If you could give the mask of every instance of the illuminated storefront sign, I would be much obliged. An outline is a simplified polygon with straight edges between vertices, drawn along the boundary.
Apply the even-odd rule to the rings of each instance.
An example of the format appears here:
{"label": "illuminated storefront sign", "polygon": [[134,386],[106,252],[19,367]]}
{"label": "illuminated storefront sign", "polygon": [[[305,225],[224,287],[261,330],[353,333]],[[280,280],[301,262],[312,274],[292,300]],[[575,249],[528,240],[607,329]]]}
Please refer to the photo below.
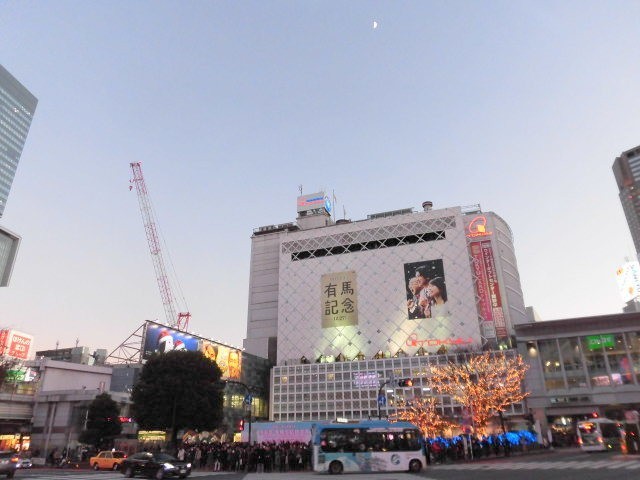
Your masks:
{"label": "illuminated storefront sign", "polygon": [[587,344],[588,349],[592,351],[597,350],[602,350],[602,348],[615,348],[615,339],[613,334],[603,334],[599,335],[586,336]]}
{"label": "illuminated storefront sign", "polygon": [[321,278],[321,294],[322,328],[350,326],[358,324],[357,296],[356,275],[356,271],[345,271],[336,273],[324,274]]}
{"label": "illuminated storefront sign", "polygon": [[146,431],[142,430],[138,432],[138,440],[141,442],[154,442],[152,441],[162,442],[166,441],[167,434],[163,431]]}
{"label": "illuminated storefront sign", "polygon": [[490,241],[482,241],[478,242],[472,242],[469,246],[472,258],[472,266],[475,277],[475,285],[478,298],[478,304],[479,314],[482,319],[481,327],[483,328],[483,335],[487,338],[506,338],[508,337],[497,276],[491,243]]}
{"label": "illuminated storefront sign", "polygon": [[467,237],[471,238],[483,236],[489,236],[493,234],[493,232],[487,230],[487,221],[485,215],[481,215],[474,218],[470,223],[467,228]]}

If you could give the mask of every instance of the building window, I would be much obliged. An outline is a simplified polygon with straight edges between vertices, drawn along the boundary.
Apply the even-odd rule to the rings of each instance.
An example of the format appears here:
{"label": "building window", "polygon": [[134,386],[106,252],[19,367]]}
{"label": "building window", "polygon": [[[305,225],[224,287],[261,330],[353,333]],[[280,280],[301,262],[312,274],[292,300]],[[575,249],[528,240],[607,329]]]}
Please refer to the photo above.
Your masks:
{"label": "building window", "polygon": [[560,360],[560,356],[557,345],[556,340],[552,339],[553,340],[544,340],[538,341],[538,346],[545,382],[545,388],[548,390],[566,389]]}
{"label": "building window", "polygon": [[588,383],[582,360],[579,338],[574,337],[572,338],[563,338],[559,339],[559,344],[562,362],[564,366],[568,387],[569,389],[582,388],[588,388]]}
{"label": "building window", "polygon": [[589,375],[592,387],[597,387],[608,386],[612,383],[607,370],[603,346],[602,344],[602,340],[598,341],[595,340],[594,336],[587,336],[585,337],[581,337],[581,344],[584,356],[588,374]]}

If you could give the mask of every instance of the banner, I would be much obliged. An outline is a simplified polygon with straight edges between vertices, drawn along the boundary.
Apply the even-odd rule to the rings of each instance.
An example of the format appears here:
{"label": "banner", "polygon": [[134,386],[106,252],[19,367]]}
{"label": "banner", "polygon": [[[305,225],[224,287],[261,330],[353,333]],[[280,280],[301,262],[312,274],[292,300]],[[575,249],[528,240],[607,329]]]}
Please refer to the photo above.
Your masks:
{"label": "banner", "polygon": [[335,273],[325,274],[321,276],[321,294],[322,328],[340,327],[358,325],[356,271],[345,271]]}
{"label": "banner", "polygon": [[490,241],[470,242],[470,249],[472,260],[472,265],[475,278],[475,286],[478,299],[478,313],[482,319],[481,324],[483,335],[487,338],[504,338],[508,337],[502,304],[492,247]]}

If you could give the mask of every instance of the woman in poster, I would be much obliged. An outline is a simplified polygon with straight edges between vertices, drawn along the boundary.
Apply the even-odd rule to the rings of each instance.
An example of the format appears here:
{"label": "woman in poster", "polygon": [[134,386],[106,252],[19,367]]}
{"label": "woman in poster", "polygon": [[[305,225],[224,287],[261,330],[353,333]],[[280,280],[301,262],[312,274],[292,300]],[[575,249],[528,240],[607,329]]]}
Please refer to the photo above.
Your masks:
{"label": "woman in poster", "polygon": [[426,288],[428,295],[430,298],[430,309],[432,318],[437,318],[448,317],[450,314],[449,310],[446,304],[447,300],[446,284],[443,277],[436,277],[431,280]]}

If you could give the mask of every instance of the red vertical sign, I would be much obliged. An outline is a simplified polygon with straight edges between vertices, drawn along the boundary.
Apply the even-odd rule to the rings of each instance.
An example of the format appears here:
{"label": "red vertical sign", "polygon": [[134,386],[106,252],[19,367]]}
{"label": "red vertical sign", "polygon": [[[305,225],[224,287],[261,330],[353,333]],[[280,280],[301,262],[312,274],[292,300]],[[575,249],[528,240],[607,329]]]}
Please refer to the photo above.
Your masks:
{"label": "red vertical sign", "polygon": [[479,304],[480,314],[484,321],[493,321],[491,303],[489,298],[488,289],[486,271],[482,254],[481,245],[482,242],[472,242],[470,245],[471,255],[473,259],[473,264],[474,274],[476,278],[475,284],[477,293],[479,300]]}
{"label": "red vertical sign", "polygon": [[490,240],[481,242],[482,256],[486,273],[488,291],[488,295],[490,302],[496,330],[496,334],[498,338],[504,338],[508,336],[502,306],[501,298],[493,254]]}

